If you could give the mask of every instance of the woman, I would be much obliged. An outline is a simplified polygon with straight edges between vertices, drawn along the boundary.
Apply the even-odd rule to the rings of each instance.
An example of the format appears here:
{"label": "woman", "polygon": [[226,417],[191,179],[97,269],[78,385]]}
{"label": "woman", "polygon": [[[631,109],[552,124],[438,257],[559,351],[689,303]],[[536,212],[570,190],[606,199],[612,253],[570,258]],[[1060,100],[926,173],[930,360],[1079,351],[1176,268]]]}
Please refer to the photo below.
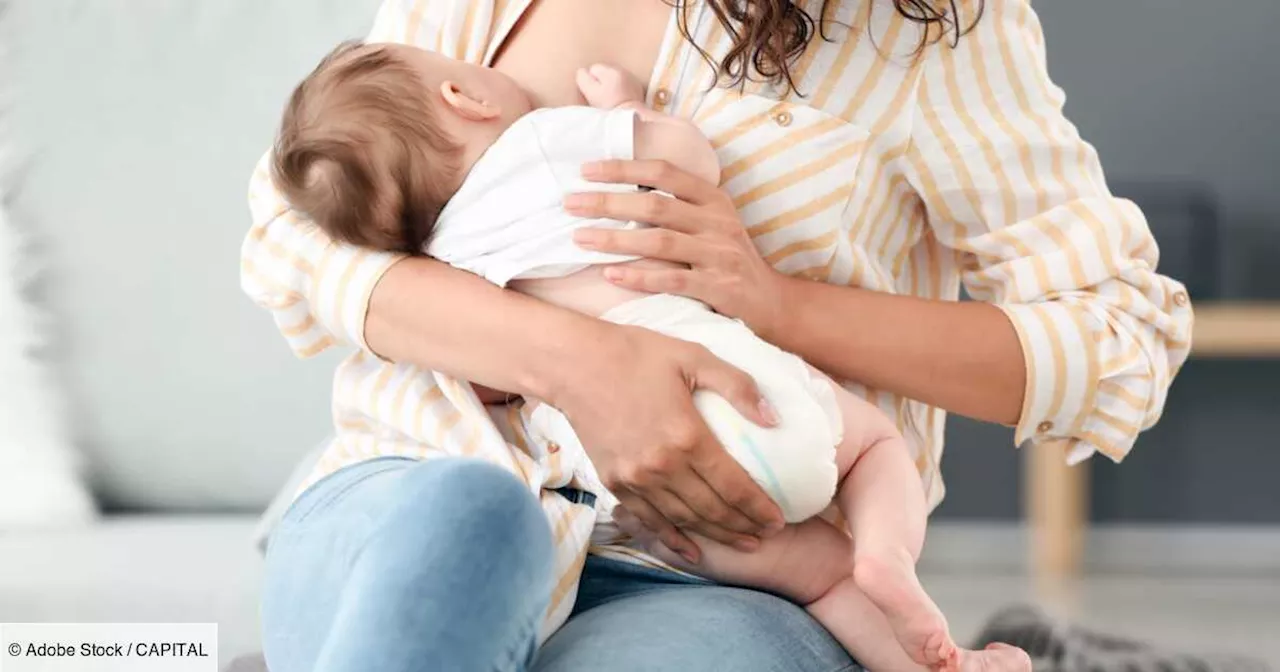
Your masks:
{"label": "woman", "polygon": [[[595,180],[640,183],[671,194],[581,195],[566,205],[584,214],[650,222],[651,230],[584,233],[579,245],[688,263],[689,271],[619,272],[619,285],[698,298],[842,380],[893,416],[917,452],[923,484],[933,504],[944,494],[938,472],[944,411],[1017,426],[1017,436],[1081,461],[1097,451],[1118,461],[1160,413],[1169,383],[1187,353],[1191,313],[1183,287],[1155,273],[1155,243],[1135,206],[1109,196],[1094,152],[1062,115],[1062,93],[1047,78],[1040,26],[1025,0],[937,6],[924,0],[698,1],[673,6],[654,0],[386,0],[369,39],[406,42],[505,70],[545,106],[578,103],[573,73],[586,63],[611,62],[649,82],[648,104],[695,120],[717,147],[725,176],[719,188],[663,165],[632,161],[592,167]],[[244,245],[242,283],[303,357],[344,342],[361,348],[337,371],[334,405],[338,434],[271,542],[263,610],[266,653],[274,671],[530,669],[555,672],[607,669],[838,670],[856,665],[803,611],[777,598],[679,575],[611,538],[592,539],[593,497],[571,488],[575,465],[556,445],[523,430],[520,407],[492,389],[544,399],[566,412],[605,482],[631,514],[694,562],[699,553],[682,528],[749,549],[782,524],[778,510],[714,441],[690,402],[693,387],[719,392],[756,420],[759,399],[750,380],[694,345],[556,310],[425,258],[403,258],[336,245],[287,208],[260,167],[250,193],[255,223]],[[976,302],[955,302],[961,283]]]}

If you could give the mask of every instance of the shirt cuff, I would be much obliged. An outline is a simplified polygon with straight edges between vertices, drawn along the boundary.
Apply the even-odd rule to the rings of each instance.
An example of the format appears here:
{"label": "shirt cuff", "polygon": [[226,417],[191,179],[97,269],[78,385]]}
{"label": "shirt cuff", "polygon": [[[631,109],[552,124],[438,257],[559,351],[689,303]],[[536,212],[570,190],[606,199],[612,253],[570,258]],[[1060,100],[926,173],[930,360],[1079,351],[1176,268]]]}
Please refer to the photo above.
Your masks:
{"label": "shirt cuff", "polygon": [[372,292],[388,269],[406,257],[406,255],[372,250],[334,243],[325,252],[317,268],[314,285],[310,294],[314,299],[316,317],[340,342],[354,345],[376,356],[369,348],[365,335],[365,324]]}
{"label": "shirt cuff", "polygon": [[1014,327],[1022,348],[1027,373],[1023,405],[1015,434],[1016,444],[1065,443],[1064,459],[1071,464],[1078,464],[1099,451],[1117,462],[1127,455],[1142,425],[1142,419],[1123,408],[1105,403],[1106,398],[1098,392],[1103,376],[1099,352],[1099,340],[1105,337],[1106,325],[1081,306],[1057,302],[999,305]]}

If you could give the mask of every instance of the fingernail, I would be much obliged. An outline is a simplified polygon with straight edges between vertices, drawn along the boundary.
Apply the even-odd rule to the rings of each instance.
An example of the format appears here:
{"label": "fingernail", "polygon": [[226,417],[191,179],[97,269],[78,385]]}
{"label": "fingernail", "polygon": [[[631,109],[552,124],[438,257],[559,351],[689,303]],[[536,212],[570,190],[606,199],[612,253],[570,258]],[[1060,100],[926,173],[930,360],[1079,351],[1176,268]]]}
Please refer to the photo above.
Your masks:
{"label": "fingernail", "polygon": [[624,270],[614,267],[607,267],[603,269],[602,273],[605,279],[611,282],[619,282],[623,280],[624,276]]}
{"label": "fingernail", "polygon": [[568,210],[579,209],[585,207],[588,203],[588,196],[585,194],[576,193],[567,195],[563,201],[563,206]]}
{"label": "fingernail", "polygon": [[775,520],[767,525],[765,529],[766,533],[771,535],[782,531],[786,526],[785,520]]}
{"label": "fingernail", "polygon": [[601,173],[602,165],[600,162],[589,162],[583,164],[581,168],[581,173],[583,176],[588,178],[597,176]]}
{"label": "fingernail", "polygon": [[693,552],[689,550],[680,550],[679,555],[691,564],[698,565],[698,559],[697,555]]}
{"label": "fingernail", "polygon": [[[600,236],[595,232],[585,229],[580,229],[574,232],[573,237],[574,241],[578,246],[588,248],[593,248],[597,246]],[[606,268],[606,274],[609,271]]]}
{"label": "fingernail", "polygon": [[768,400],[761,398],[758,405],[759,410],[763,418],[769,426],[775,426],[780,423],[780,419],[776,410]]}
{"label": "fingernail", "polygon": [[745,538],[735,541],[734,547],[743,552],[754,552],[760,548],[760,541],[754,538]]}

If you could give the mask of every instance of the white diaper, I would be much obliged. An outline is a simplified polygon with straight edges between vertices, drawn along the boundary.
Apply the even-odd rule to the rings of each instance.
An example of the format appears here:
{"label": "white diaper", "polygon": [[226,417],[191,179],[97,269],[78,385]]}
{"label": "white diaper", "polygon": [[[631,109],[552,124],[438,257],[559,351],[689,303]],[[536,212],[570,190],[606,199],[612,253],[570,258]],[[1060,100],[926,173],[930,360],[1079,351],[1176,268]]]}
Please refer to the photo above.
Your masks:
{"label": "white diaper", "polygon": [[[666,294],[643,297],[616,307],[600,317],[615,323],[643,327],[704,346],[721,359],[749,374],[781,417],[778,427],[763,428],[744,418],[721,396],[700,390],[694,393],[695,404],[722,445],[778,504],[788,522],[799,522],[818,514],[832,502],[837,486],[836,446],[842,438],[843,424],[830,382],[812,374],[802,359],[765,342],[739,321],[717,314],[696,300]],[[575,470],[586,487],[600,495],[601,508],[607,513],[617,502],[608,495],[564,416],[545,403],[532,414],[530,429],[569,452],[566,458],[578,461]]]}

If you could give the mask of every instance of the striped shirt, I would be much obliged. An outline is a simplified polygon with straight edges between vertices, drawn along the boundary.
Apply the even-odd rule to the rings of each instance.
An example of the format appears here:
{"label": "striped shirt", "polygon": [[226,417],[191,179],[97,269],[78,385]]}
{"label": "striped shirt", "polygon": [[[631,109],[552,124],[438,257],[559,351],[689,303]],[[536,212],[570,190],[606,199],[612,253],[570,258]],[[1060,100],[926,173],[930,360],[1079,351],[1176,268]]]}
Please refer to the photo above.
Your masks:
{"label": "striped shirt", "polygon": [[[1138,207],[1109,193],[1096,154],[1062,113],[1064,94],[1048,78],[1041,27],[1027,0],[988,0],[986,15],[955,49],[939,43],[913,58],[921,28],[899,16],[887,3],[846,0],[829,4],[825,40],[814,39],[793,67],[798,93],[751,81],[743,90],[713,87],[713,70],[677,30],[674,10],[646,96],[652,107],[694,120],[714,143],[723,169],[723,182],[763,258],[785,273],[902,295],[955,300],[962,285],[972,298],[1000,306],[1016,329],[1024,354],[1028,379],[1015,442],[1046,444],[1074,462],[1099,452],[1116,461],[1127,455],[1138,433],[1158,420],[1172,378],[1188,354],[1192,314],[1183,286],[1156,273],[1157,247]],[[571,483],[574,465],[539,437],[524,433],[521,405],[485,409],[464,382],[408,364],[385,362],[369,353],[363,331],[370,293],[398,256],[335,243],[287,205],[273,187],[263,161],[252,178],[250,196],[253,224],[242,249],[242,288],[270,312],[290,345],[303,358],[340,345],[356,347],[336,373],[333,405],[337,434],[311,479],[375,456],[475,455],[509,468],[540,496],[554,534],[558,570],[545,632],[561,624],[571,609],[586,552],[656,563],[621,544],[592,544],[593,511],[548,491]],[[486,65],[531,0],[385,0],[369,39],[407,43]],[[873,402],[898,423],[912,449],[931,504],[944,496],[940,473],[944,411],[849,381],[846,387]],[[704,3],[691,0],[689,26],[695,40],[718,60],[732,39]]]}

